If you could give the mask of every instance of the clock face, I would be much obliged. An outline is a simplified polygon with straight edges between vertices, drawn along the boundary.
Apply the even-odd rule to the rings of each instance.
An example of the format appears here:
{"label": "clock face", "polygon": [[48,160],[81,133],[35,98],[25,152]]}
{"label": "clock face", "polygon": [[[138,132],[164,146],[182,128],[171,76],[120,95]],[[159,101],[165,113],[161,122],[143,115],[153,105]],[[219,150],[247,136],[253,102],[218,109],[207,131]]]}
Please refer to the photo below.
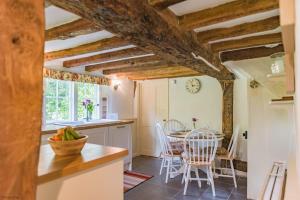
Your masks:
{"label": "clock face", "polygon": [[186,83],[186,87],[187,91],[188,91],[193,94],[194,94],[200,91],[201,85],[201,83],[199,79],[193,78],[191,79],[189,79]]}

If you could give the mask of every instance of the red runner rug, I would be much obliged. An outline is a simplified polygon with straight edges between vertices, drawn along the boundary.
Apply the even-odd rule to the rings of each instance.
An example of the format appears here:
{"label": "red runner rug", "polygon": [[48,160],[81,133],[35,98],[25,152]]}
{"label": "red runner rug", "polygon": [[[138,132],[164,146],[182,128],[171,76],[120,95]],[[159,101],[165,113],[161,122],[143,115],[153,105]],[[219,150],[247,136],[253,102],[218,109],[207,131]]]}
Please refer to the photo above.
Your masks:
{"label": "red runner rug", "polygon": [[148,180],[154,176],[151,176],[143,174],[130,171],[125,171],[124,174],[124,193],[132,189],[142,183]]}

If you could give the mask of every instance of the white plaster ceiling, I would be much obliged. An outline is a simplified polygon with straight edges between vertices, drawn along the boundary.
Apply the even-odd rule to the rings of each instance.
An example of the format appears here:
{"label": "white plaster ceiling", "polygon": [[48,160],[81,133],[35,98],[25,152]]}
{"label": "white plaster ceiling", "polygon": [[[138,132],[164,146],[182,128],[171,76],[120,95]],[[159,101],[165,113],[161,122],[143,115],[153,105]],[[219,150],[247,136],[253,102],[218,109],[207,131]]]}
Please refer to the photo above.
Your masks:
{"label": "white plaster ceiling", "polygon": [[71,22],[80,18],[80,17],[72,13],[66,11],[57,7],[53,6],[50,6],[45,9],[45,19],[46,25],[45,29],[47,30],[47,29],[51,28],[67,23]]}
{"label": "white plaster ceiling", "polygon": [[205,9],[213,7],[229,2],[234,1],[232,0],[187,0],[180,3],[170,6],[169,9],[170,9],[178,16],[184,15],[185,14],[194,12]]}
{"label": "white plaster ceiling", "polygon": [[248,60],[237,61],[233,61],[225,62],[224,65],[234,72],[236,74],[239,76],[243,76],[249,79],[254,79],[259,82],[261,86],[265,87],[274,95],[278,98],[280,98],[287,95],[286,92],[285,76],[276,79],[267,77],[268,74],[272,74],[271,71],[271,66],[274,61],[274,60],[269,57],[262,57],[264,58],[246,59]]}

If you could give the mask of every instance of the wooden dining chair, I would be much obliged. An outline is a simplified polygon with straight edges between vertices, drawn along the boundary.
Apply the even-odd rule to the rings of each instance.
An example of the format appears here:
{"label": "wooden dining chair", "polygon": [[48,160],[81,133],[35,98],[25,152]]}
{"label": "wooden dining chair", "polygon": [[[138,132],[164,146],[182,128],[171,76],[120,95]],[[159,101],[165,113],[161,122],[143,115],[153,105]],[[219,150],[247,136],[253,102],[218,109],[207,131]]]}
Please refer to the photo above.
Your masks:
{"label": "wooden dining chair", "polygon": [[[201,181],[204,180],[210,183],[212,188],[213,196],[215,196],[215,190],[213,176],[212,168],[212,164],[214,160],[218,144],[218,140],[214,133],[208,130],[200,129],[196,129],[186,135],[184,142],[184,148],[183,159],[185,160],[184,173],[185,186],[184,187],[184,195],[186,195],[187,188],[190,181],[196,180],[198,182],[198,186],[201,187]],[[206,168],[207,178],[200,178],[197,170],[201,168]],[[192,178],[191,175],[191,171],[195,171],[196,177]]]}
{"label": "wooden dining chair", "polygon": [[[176,169],[176,167],[180,168],[181,167],[182,159],[181,155],[183,151],[183,148],[182,150],[174,148],[171,144],[161,125],[158,123],[156,123],[156,131],[159,138],[161,150],[162,161],[160,169],[160,176],[162,173],[163,168],[166,168],[166,177],[165,182],[168,183],[168,180],[171,175],[171,174],[175,174],[178,173],[178,169]],[[176,160],[178,162],[179,160],[179,164],[176,164]]]}
{"label": "wooden dining chair", "polygon": [[[237,146],[239,131],[239,126],[236,126],[235,128],[229,144],[227,150],[221,148],[221,149],[217,151],[216,160],[219,160],[220,162],[225,159],[226,163],[226,167],[227,167],[227,160],[228,162],[229,160],[230,164],[231,175],[225,174],[223,174],[223,170],[227,169],[227,168],[221,168],[223,167],[216,168],[214,164],[214,173],[216,176],[223,177],[229,177],[233,178],[235,189],[237,186],[237,185],[234,166],[233,163],[234,158],[235,160],[236,154]],[[218,169],[220,170],[220,174],[218,174],[216,173],[216,169]]]}

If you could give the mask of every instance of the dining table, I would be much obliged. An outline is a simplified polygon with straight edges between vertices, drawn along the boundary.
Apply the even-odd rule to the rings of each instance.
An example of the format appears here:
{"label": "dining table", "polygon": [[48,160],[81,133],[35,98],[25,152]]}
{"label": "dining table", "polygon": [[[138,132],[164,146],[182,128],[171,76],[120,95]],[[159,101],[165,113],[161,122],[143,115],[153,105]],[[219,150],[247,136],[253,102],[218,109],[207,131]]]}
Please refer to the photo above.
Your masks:
{"label": "dining table", "polygon": [[[171,139],[179,141],[184,141],[185,138],[187,134],[191,132],[191,130],[178,130],[176,131],[171,131],[167,133],[167,136]],[[214,133],[218,141],[222,141],[223,140],[225,135],[224,134],[219,132],[220,131],[212,130],[209,129],[210,131]]]}

